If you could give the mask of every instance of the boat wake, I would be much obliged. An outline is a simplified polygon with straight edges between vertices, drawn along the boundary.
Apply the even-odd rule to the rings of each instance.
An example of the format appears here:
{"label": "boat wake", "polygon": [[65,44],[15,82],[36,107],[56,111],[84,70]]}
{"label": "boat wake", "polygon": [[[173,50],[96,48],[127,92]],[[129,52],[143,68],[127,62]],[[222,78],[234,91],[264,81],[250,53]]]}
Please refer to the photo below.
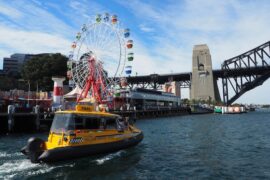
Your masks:
{"label": "boat wake", "polygon": [[97,165],[101,165],[108,161],[109,161],[115,158],[120,157],[127,151],[124,150],[120,150],[120,151],[110,154],[107,155],[98,159],[94,160],[95,161]]}
{"label": "boat wake", "polygon": [[0,152],[0,158],[8,158],[16,156],[23,156],[22,153],[16,152],[18,153],[9,154],[5,152]]}
{"label": "boat wake", "polygon": [[15,160],[3,163],[4,164],[0,165],[0,180],[1,178],[6,179],[15,178],[15,176],[17,176],[21,173],[27,171],[37,169],[38,169],[42,166],[39,164],[33,164],[28,160],[24,159],[26,160]]}
{"label": "boat wake", "polygon": [[68,164],[56,166],[51,166],[51,167],[47,165],[44,164],[42,168],[43,169],[39,169],[36,171],[32,171],[28,172],[28,176],[38,175],[43,174],[50,172],[55,169],[59,168],[68,167],[74,167],[74,164]]}
{"label": "boat wake", "polygon": [[[35,176],[37,175],[44,174],[50,172],[55,169],[59,168],[68,167],[72,167],[75,165],[73,164],[67,164],[56,166],[50,166],[46,164],[35,164],[31,163],[29,159],[23,159],[19,160],[11,160],[5,161],[2,165],[0,162],[0,179],[9,179]],[[14,155],[22,155],[19,153],[9,154],[5,153],[1,153],[0,156],[1,157],[14,157]]]}

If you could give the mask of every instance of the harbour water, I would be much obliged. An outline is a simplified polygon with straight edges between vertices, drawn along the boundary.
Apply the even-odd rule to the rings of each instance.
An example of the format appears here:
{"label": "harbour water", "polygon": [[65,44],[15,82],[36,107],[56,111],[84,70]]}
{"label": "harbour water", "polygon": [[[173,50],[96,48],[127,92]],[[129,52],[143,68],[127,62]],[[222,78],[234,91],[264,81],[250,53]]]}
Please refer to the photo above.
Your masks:
{"label": "harbour water", "polygon": [[145,138],[138,146],[114,153],[83,158],[75,160],[55,163],[56,164],[31,164],[19,151],[27,141],[30,136],[37,136],[46,139],[48,134],[23,134],[0,136],[0,179],[75,179],[270,179],[270,111],[257,111],[244,114],[230,115],[211,114],[205,115],[191,115],[183,116],[141,120],[137,121],[136,125],[144,131]]}

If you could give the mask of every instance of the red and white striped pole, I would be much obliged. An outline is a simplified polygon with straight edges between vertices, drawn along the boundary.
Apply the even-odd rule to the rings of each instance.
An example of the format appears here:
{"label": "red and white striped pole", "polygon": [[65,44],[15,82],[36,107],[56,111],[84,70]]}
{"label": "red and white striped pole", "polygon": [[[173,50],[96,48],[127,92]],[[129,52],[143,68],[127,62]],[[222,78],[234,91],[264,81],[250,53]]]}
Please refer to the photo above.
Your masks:
{"label": "red and white striped pole", "polygon": [[53,98],[53,104],[60,104],[58,105],[62,104],[63,98],[63,81],[66,79],[63,77],[52,77],[52,79],[54,82]]}

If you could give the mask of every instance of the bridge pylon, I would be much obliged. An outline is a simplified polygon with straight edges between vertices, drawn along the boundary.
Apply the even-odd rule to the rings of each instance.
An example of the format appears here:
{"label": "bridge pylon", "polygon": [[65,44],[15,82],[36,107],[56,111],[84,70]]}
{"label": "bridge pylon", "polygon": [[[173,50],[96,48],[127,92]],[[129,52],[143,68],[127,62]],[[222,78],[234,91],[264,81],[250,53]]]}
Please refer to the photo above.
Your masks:
{"label": "bridge pylon", "polygon": [[195,100],[216,101],[220,101],[220,97],[217,84],[217,80],[214,78],[212,68],[212,64],[210,51],[207,45],[206,44],[202,44],[200,45],[195,45],[193,49],[192,66],[191,88],[190,93],[190,98]]}

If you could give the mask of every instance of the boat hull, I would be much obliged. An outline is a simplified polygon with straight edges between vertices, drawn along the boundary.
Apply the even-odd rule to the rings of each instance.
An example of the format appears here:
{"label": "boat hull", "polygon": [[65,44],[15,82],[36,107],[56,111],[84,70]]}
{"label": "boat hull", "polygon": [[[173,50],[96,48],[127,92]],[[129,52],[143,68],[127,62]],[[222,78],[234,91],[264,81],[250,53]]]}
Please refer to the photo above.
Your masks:
{"label": "boat hull", "polygon": [[132,137],[122,140],[114,142],[97,144],[87,145],[77,146],[73,146],[57,148],[45,151],[39,156],[38,161],[49,163],[77,158],[82,157],[98,154],[105,153],[114,152],[123,149],[129,148],[129,147],[137,145],[143,138],[143,133],[141,132],[136,135]]}

